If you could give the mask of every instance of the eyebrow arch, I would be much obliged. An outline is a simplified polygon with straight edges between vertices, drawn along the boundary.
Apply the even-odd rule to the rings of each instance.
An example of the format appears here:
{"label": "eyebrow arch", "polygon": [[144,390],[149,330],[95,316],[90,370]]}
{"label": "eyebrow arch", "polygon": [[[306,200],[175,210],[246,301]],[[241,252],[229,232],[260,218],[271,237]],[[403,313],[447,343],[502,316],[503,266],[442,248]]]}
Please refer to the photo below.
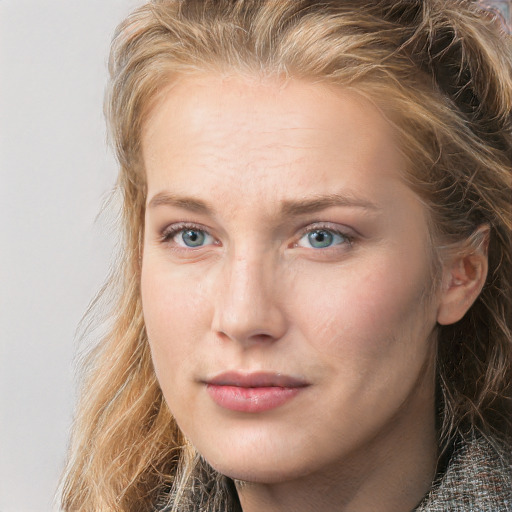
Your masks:
{"label": "eyebrow arch", "polygon": [[292,217],[312,213],[326,209],[330,207],[354,207],[376,212],[382,209],[380,207],[368,200],[348,193],[339,194],[335,194],[321,195],[311,198],[301,200],[283,201],[281,211],[282,215]]}
{"label": "eyebrow arch", "polygon": [[[332,194],[315,196],[311,198],[296,200],[286,200],[282,202],[281,211],[281,215],[287,217],[295,217],[320,211],[332,207],[353,207],[360,208],[371,211],[380,211],[380,207],[368,200],[344,193],[345,194]],[[193,211],[201,214],[210,215],[214,214],[214,208],[205,201],[190,197],[174,195],[164,192],[160,192],[151,199],[148,204],[148,208],[155,208],[159,206],[173,206]]]}
{"label": "eyebrow arch", "polygon": [[178,207],[199,213],[209,215],[213,214],[214,208],[204,201],[190,197],[173,195],[165,192],[160,192],[151,199],[148,204],[148,208],[155,208],[161,205]]}

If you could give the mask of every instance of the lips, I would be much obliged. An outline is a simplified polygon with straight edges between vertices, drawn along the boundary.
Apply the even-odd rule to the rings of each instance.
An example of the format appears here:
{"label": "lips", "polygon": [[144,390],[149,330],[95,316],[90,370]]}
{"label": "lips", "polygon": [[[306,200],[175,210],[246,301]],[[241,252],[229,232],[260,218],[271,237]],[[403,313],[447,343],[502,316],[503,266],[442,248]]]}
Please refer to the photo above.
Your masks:
{"label": "lips", "polygon": [[302,379],[279,373],[254,373],[246,374],[238,372],[225,372],[205,381],[207,391],[212,400],[220,407],[238,412],[255,413],[262,412],[280,407],[296,396],[310,384]]}
{"label": "lips", "polygon": [[270,387],[297,388],[309,385],[304,380],[279,373],[260,372],[247,374],[236,372],[225,372],[207,381],[208,384],[220,386],[233,386],[247,388]]}

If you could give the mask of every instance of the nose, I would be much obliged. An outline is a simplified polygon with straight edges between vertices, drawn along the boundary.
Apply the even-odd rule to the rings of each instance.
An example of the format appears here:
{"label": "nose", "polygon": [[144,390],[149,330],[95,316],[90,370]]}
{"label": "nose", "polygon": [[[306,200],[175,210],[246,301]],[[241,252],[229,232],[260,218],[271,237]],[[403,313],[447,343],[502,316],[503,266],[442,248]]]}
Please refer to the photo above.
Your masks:
{"label": "nose", "polygon": [[257,343],[267,342],[274,342],[283,336],[287,328],[286,316],[280,303],[281,296],[276,288],[275,271],[270,260],[263,255],[255,256],[238,255],[224,265],[215,284],[217,289],[212,326],[213,331],[220,336],[247,346]]}

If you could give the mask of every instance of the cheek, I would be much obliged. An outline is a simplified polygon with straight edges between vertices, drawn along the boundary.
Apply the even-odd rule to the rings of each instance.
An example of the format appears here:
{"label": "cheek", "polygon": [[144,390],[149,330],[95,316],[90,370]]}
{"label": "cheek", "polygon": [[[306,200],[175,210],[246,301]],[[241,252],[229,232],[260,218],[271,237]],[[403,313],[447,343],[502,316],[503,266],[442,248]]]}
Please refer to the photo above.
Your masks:
{"label": "cheek", "polygon": [[405,261],[398,262],[393,255],[386,255],[381,258],[375,258],[371,261],[362,261],[355,265],[340,266],[336,271],[331,267],[329,275],[319,276],[317,271],[313,274],[304,273],[300,286],[295,286],[295,296],[301,298],[301,302],[296,304],[297,318],[301,319],[302,331],[318,351],[336,357],[381,357],[393,350],[393,346],[400,340],[404,342],[424,335],[426,311],[423,305],[425,288],[428,281],[427,265],[420,265]]}
{"label": "cheek", "polygon": [[211,306],[208,296],[204,276],[196,278],[179,268],[175,273],[168,270],[170,265],[155,263],[148,257],[143,265],[141,279],[141,292],[144,318],[152,354],[153,360],[157,375],[166,372],[166,380],[185,371],[188,366],[187,362],[193,353],[196,340],[204,333],[204,329]]}

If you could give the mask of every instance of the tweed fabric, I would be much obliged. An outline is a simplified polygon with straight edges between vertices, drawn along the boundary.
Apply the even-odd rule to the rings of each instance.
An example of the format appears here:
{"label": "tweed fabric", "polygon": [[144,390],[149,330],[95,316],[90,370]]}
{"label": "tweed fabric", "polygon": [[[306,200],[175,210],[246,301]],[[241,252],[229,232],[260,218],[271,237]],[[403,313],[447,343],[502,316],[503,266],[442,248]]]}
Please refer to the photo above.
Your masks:
{"label": "tweed fabric", "polygon": [[504,461],[497,450],[486,440],[480,436],[472,435],[468,441],[460,441],[455,444],[454,450],[445,472],[436,480],[430,492],[415,511],[417,512],[512,512],[512,467]]}

